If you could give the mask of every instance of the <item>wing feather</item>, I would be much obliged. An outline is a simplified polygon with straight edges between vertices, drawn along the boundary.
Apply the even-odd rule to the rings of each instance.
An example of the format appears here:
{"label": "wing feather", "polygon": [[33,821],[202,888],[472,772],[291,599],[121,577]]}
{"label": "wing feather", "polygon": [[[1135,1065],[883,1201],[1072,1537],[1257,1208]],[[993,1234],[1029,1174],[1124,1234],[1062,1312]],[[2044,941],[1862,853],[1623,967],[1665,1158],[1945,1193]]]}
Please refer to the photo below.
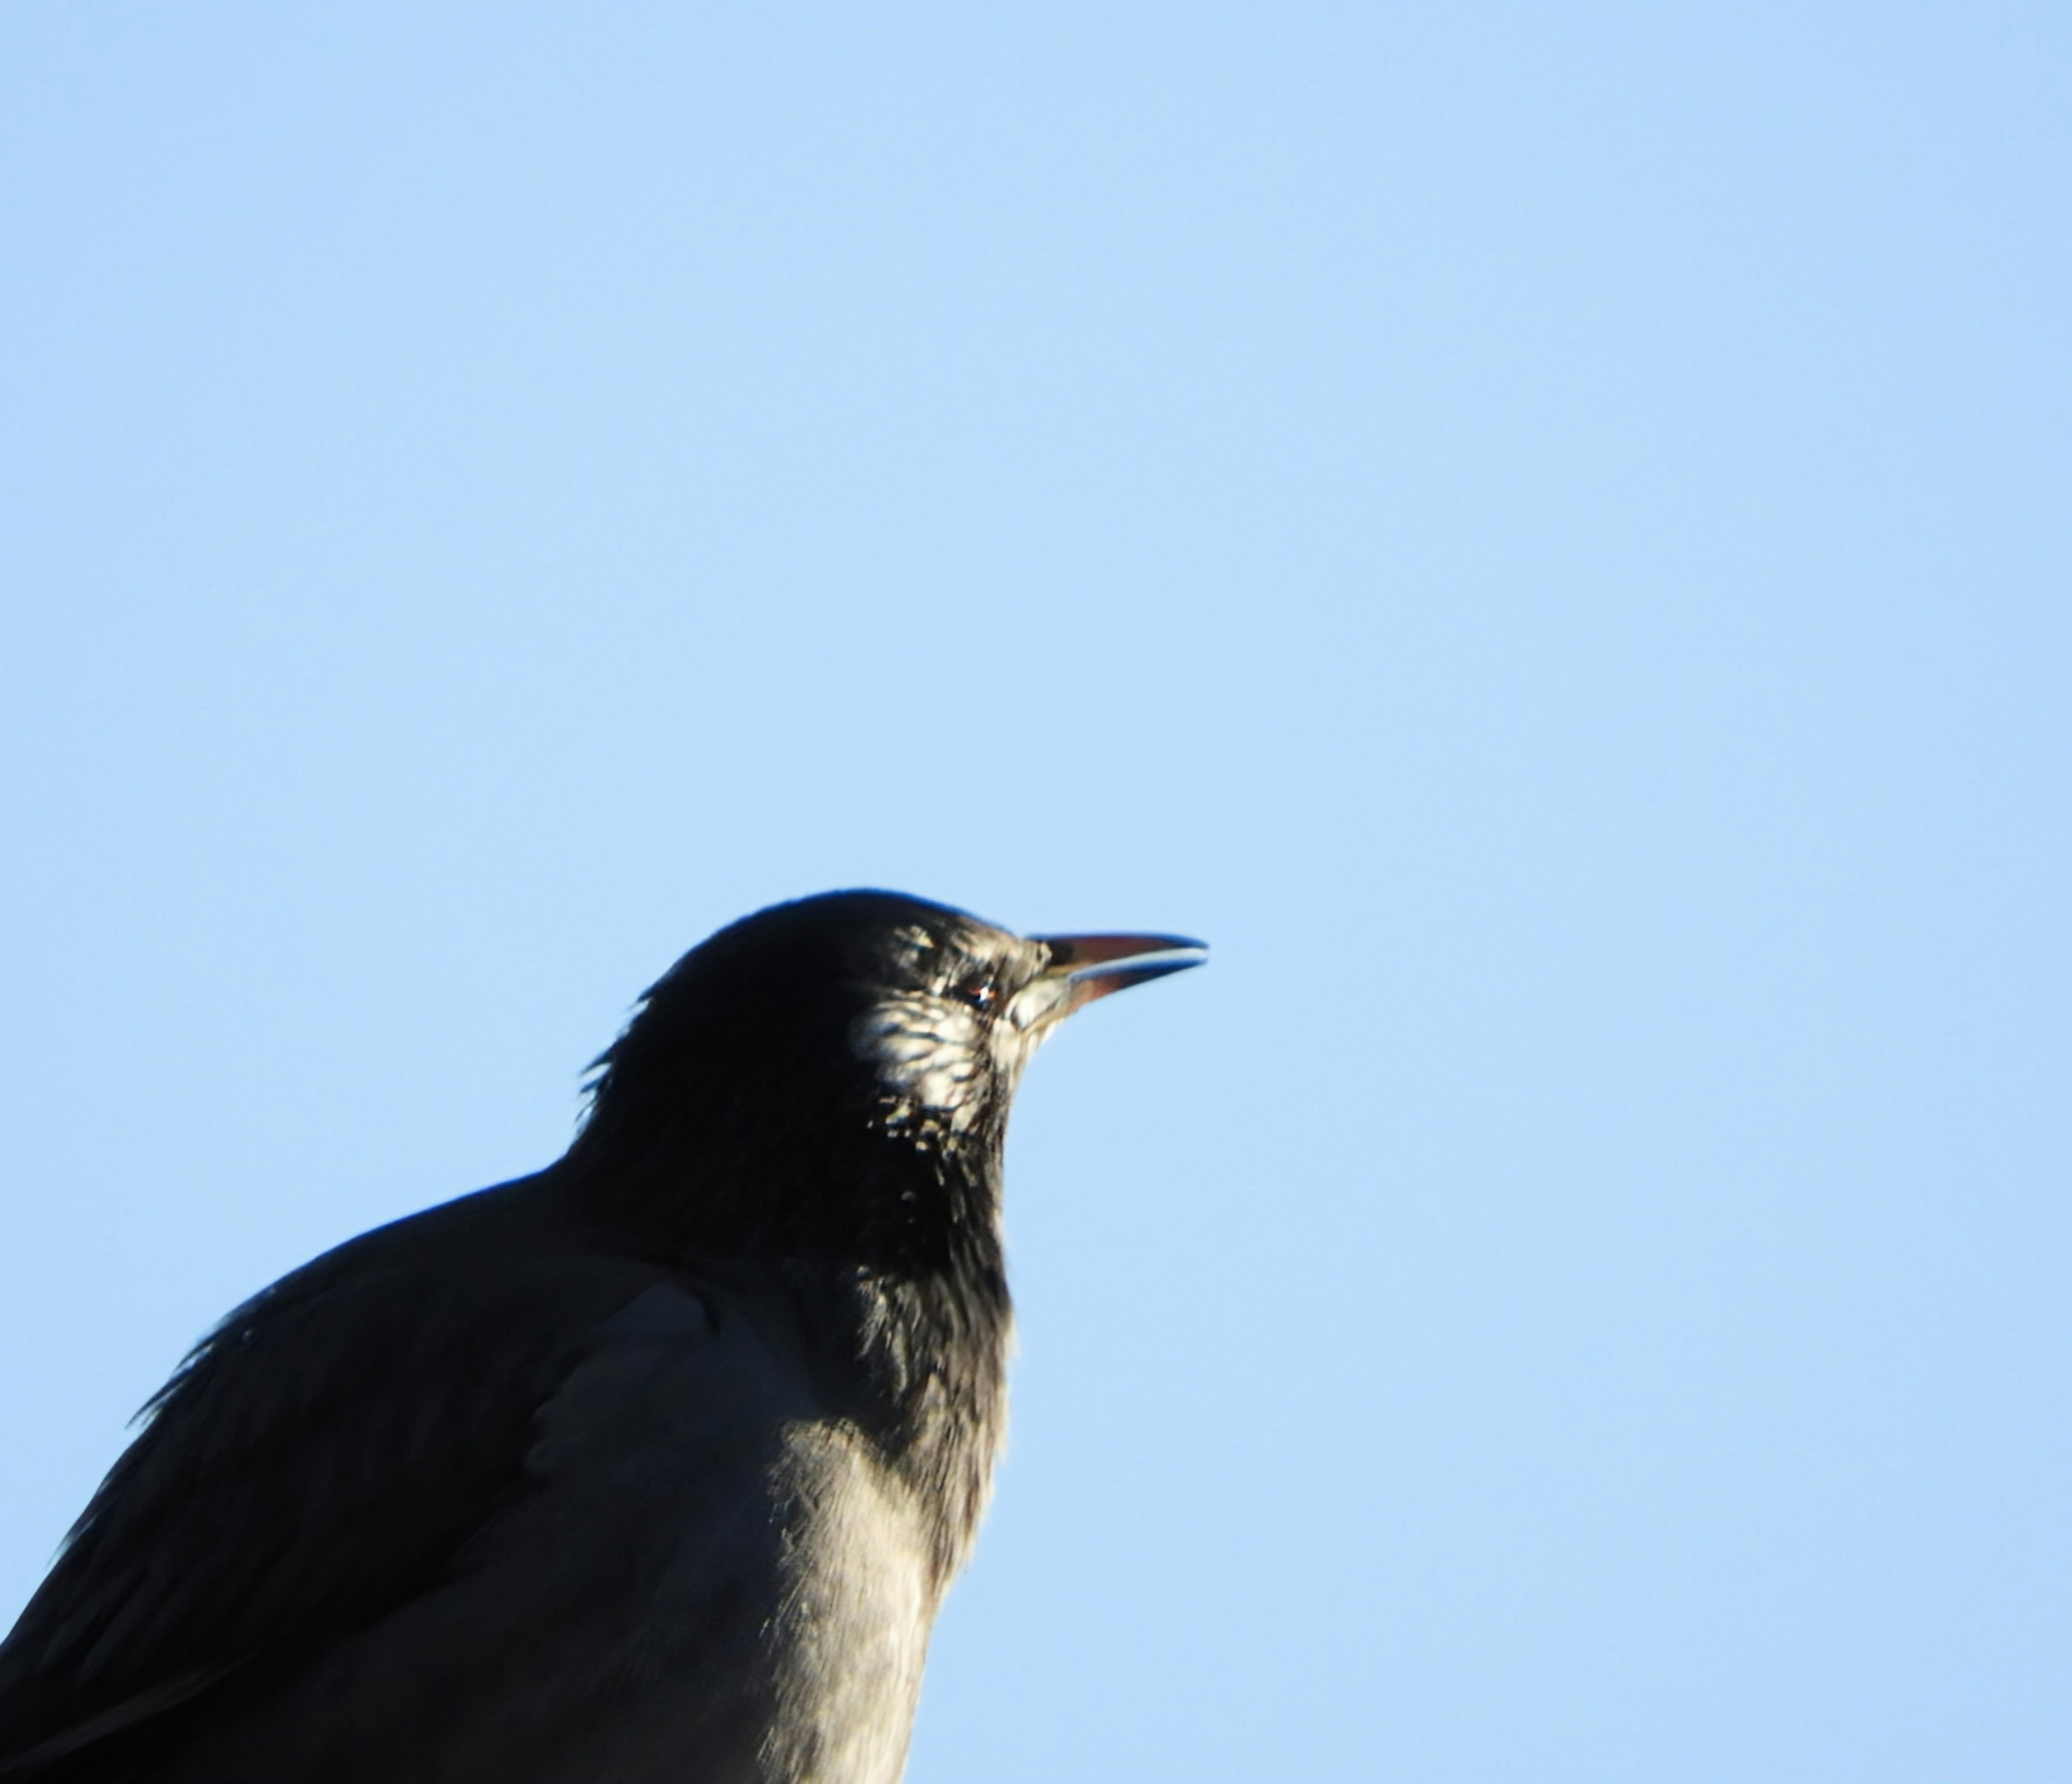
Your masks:
{"label": "wing feather", "polygon": [[416,1596],[500,1504],[523,1488],[535,1416],[568,1371],[585,1333],[652,1279],[652,1270],[570,1245],[565,1230],[544,1243],[539,1198],[521,1183],[454,1202],[363,1236],[294,1272],[236,1310],[198,1346],[146,1408],[143,1428],[91,1500],[52,1570],[0,1649],[0,1778],[31,1778],[120,1736],[235,1695]]}

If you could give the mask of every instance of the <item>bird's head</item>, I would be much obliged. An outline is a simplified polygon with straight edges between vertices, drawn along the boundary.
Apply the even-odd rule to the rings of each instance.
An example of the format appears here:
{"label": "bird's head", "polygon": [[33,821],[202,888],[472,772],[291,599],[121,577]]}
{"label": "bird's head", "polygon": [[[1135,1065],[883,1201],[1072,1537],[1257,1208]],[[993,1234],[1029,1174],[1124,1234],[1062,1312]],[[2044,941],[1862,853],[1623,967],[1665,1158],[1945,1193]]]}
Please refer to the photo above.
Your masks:
{"label": "bird's head", "polygon": [[649,1205],[665,1196],[708,1243],[816,1249],[856,1244],[857,1235],[969,1220],[994,1201],[1009,1104],[1027,1059],[1063,1017],[1107,993],[1200,963],[1207,951],[1185,938],[1143,934],[1022,937],[944,906],[896,894],[849,890],[771,907],[722,930],[683,957],[648,993],[624,1032],[598,1062],[589,1118],[570,1157],[595,1181],[621,1181]]}

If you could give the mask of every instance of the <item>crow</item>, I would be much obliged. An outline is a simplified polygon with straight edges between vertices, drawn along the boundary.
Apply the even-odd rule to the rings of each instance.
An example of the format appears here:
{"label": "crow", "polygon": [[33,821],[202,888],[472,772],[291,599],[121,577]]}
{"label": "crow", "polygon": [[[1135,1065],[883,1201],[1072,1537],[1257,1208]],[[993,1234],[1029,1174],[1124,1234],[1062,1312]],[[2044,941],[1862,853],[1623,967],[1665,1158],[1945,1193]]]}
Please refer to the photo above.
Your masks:
{"label": "crow", "polygon": [[1001,1238],[1002,1151],[1010,1100],[1028,1057],[1061,1018],[1102,994],[1199,963],[1201,944],[1157,934],[1020,937],[948,907],[893,893],[849,890],[771,907],[714,934],[655,984],[594,1070],[586,1116],[565,1155],[544,1170],[368,1231],[282,1278],[228,1316],[162,1387],[0,1650],[0,1784],[893,1784],[902,1772],[933,1617],[976,1536],[1003,1434],[1011,1311]]}

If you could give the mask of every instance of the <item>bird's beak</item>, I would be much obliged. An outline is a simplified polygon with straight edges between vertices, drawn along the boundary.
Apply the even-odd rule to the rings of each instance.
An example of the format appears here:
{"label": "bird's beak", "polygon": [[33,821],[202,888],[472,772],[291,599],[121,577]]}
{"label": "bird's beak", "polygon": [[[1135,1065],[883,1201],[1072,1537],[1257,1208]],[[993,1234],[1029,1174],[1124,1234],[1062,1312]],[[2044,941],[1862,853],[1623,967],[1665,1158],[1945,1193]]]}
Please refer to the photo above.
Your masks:
{"label": "bird's beak", "polygon": [[1009,1010],[1018,1026],[1026,1029],[1049,1026],[1092,1001],[1120,990],[1205,963],[1207,955],[1207,944],[1190,939],[1162,935],[1120,934],[1035,937],[1050,952],[1045,970],[1013,1001]]}

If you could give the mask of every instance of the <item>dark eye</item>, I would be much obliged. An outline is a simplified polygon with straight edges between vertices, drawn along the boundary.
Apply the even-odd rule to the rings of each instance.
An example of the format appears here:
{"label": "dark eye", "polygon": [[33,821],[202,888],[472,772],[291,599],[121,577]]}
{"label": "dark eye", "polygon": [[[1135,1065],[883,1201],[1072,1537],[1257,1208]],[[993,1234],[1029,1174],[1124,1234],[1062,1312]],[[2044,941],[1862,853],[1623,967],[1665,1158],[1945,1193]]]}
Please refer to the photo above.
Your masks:
{"label": "dark eye", "polygon": [[974,973],[962,980],[956,988],[956,995],[982,1013],[989,1010],[997,997],[997,990],[989,978],[980,973]]}

